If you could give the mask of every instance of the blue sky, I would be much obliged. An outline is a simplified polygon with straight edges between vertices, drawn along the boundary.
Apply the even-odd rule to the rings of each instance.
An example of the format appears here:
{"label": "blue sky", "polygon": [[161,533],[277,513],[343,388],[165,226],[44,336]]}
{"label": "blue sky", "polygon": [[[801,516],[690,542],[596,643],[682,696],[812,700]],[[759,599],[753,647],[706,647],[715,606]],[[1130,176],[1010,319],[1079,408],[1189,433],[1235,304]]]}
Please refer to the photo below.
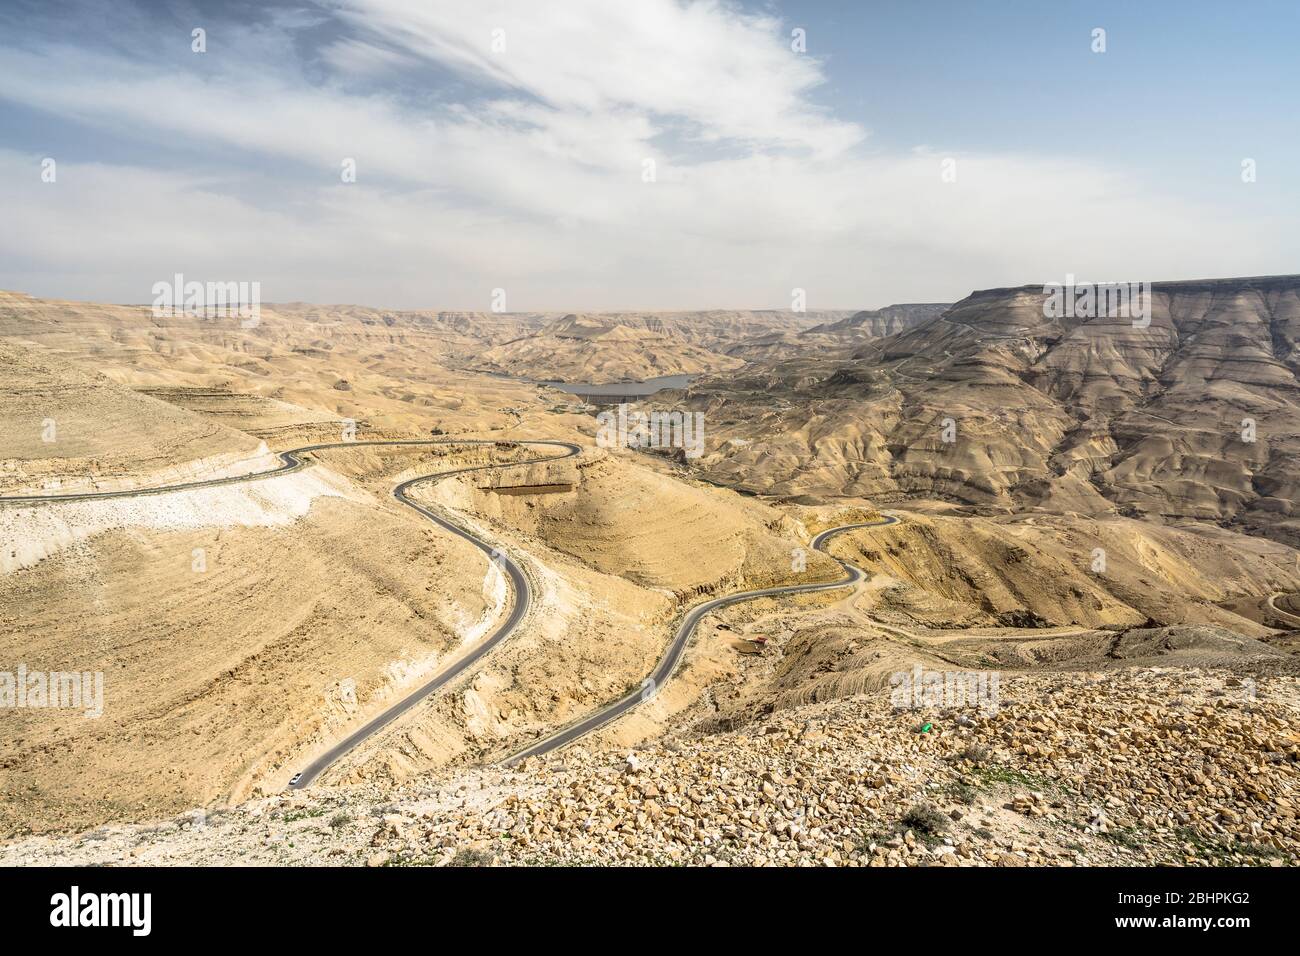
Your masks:
{"label": "blue sky", "polygon": [[[826,102],[872,129],[877,146],[899,148],[926,141],[943,148],[1050,152],[1063,146],[1082,159],[1121,159],[1165,179],[1175,178],[1193,188],[1236,193],[1234,176],[1220,175],[1225,166],[1235,169],[1243,155],[1257,156],[1277,172],[1293,168],[1300,143],[1300,123],[1293,122],[1300,88],[1300,5],[1292,2],[1045,2],[1001,0],[985,3],[892,1],[867,3],[809,3],[796,5],[829,58]],[[1093,54],[1089,39],[1094,27],[1107,29],[1107,53]],[[1297,184],[1289,174],[1283,179],[1294,198]]]}
{"label": "blue sky", "polygon": [[[260,280],[264,298],[447,309],[488,309],[494,289],[506,289],[508,309],[786,308],[798,287],[814,309],[956,299],[977,288],[1064,279],[1164,279],[1297,271],[1298,13],[1295,3],[790,2],[756,3],[572,0],[551,5],[503,0],[330,0],[318,3],[87,2],[56,5],[10,1],[0,11],[0,200],[9,223],[0,235],[0,287],[54,297],[142,303],[155,282],[179,272],[197,280]],[[206,30],[206,53],[192,52],[192,29]],[[791,50],[793,29],[806,30],[806,51]],[[1093,28],[1105,29],[1106,52],[1093,52]],[[1242,182],[1245,159],[1255,161],[1256,181]],[[56,161],[54,182],[42,180],[44,159]],[[344,161],[355,161],[356,182],[342,179]]]}

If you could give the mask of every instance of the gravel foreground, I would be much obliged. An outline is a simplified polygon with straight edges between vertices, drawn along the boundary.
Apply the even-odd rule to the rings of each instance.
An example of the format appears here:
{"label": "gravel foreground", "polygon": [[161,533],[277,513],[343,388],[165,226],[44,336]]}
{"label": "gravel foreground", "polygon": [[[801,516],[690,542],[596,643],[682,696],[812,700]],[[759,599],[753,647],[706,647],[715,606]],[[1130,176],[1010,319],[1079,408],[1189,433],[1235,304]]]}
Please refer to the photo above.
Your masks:
{"label": "gravel foreground", "polygon": [[1218,670],[1149,668],[1125,672],[1003,675],[996,711],[892,709],[888,691],[775,713],[730,733],[662,740],[629,753],[576,748],[508,770],[488,768],[391,785],[378,782],[263,797],[232,808],[196,812],[163,823],[111,826],[76,836],[23,838],[0,847],[0,865],[780,865],[857,866],[1294,865],[1299,861],[1300,681],[1290,676],[1245,677]]}

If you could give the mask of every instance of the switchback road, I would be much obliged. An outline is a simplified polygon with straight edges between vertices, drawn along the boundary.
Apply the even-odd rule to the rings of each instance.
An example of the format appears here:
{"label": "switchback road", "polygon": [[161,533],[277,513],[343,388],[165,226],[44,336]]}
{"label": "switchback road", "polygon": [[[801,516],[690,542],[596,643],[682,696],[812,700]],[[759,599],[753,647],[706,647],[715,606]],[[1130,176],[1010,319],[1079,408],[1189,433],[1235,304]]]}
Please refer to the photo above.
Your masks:
{"label": "switchback road", "polygon": [[361,440],[314,444],[279,453],[280,467],[251,474],[129,490],[19,496],[0,496],[0,504],[43,504],[143,496],[236,484],[290,473],[308,467],[304,455],[328,449],[376,446],[510,445],[556,447],[563,453],[519,461],[465,467],[417,476],[396,486],[391,493],[399,502],[484,551],[495,561],[511,582],[514,602],[509,616],[491,635],[417,689],[389,707],[316,758],[290,780],[290,786],[299,789],[309,786],[322,772],[351,750],[474,665],[512,633],[528,610],[531,597],[527,579],[516,562],[489,543],[411,499],[407,493],[416,485],[465,473],[535,464],[580,455],[580,445],[556,440],[418,439],[414,440]]}
{"label": "switchback road", "polygon": [[[510,614],[491,635],[419,687],[326,750],[292,778],[289,785],[296,789],[306,788],[339,759],[477,663],[512,633],[527,612],[531,597],[528,581],[515,561],[489,543],[410,498],[408,492],[416,485],[470,472],[528,465],[572,457],[581,453],[580,445],[557,440],[511,440],[507,443],[522,446],[548,446],[563,449],[563,453],[520,461],[463,467],[414,477],[396,486],[391,493],[401,503],[479,548],[495,561],[510,580],[514,598]],[[741,592],[706,601],[687,612],[661,660],[642,687],[507,758],[507,765],[556,750],[622,716],[661,689],[674,672],[699,622],[708,614],[723,607],[755,599],[825,591],[851,586],[864,578],[861,569],[836,558],[846,575],[838,581],[777,587]],[[328,449],[381,446],[493,445],[505,443],[490,439],[364,440],[314,444],[279,453],[280,466],[258,473],[129,490],[20,496],[0,496],[0,504],[34,504],[142,496],[234,484],[296,472],[308,466],[304,455]],[[814,538],[810,547],[824,553],[827,540],[848,530],[893,525],[900,519],[887,514],[878,521],[845,525],[825,530]]]}
{"label": "switchback road", "polygon": [[[686,614],[666,652],[647,680],[642,686],[594,713],[507,758],[505,765],[509,766],[531,757],[541,755],[560,748],[618,718],[658,692],[672,675],[695,629],[703,617],[715,610],[734,604],[759,598],[832,590],[853,585],[865,576],[856,566],[836,558],[846,576],[835,582],[777,587],[741,592],[710,600],[696,606]],[[895,515],[885,515],[878,521],[840,526],[823,531],[812,540],[812,549],[825,552],[825,544],[831,537],[849,530],[891,525],[900,521]]]}

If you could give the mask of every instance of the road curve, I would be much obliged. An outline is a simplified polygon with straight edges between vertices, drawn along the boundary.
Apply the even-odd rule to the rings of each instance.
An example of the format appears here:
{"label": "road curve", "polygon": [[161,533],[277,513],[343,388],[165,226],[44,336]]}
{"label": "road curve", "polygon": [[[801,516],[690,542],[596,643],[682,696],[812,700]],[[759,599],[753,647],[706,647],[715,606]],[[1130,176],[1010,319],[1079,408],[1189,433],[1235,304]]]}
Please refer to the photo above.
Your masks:
{"label": "road curve", "polygon": [[[562,454],[516,462],[467,467],[415,477],[396,486],[391,493],[398,501],[479,548],[498,564],[510,580],[514,600],[510,614],[491,635],[421,686],[382,712],[315,759],[291,779],[290,786],[294,789],[306,788],[327,768],[358,745],[470,668],[508,637],[527,613],[532,597],[526,577],[517,563],[502,551],[411,499],[406,492],[416,485],[460,474],[496,468],[521,466],[573,457],[581,453],[580,445],[556,440],[517,440],[513,444],[551,446],[566,449]],[[495,444],[486,440],[475,444]]]}
{"label": "road curve", "polygon": [[1288,619],[1296,625],[1300,625],[1300,616],[1277,607],[1276,602],[1277,597],[1286,597],[1290,595],[1283,593],[1278,594],[1271,594],[1266,601],[1269,608],[1282,619]]}
{"label": "road curve", "polygon": [[391,492],[398,501],[479,548],[495,560],[510,580],[514,599],[510,615],[494,632],[465,655],[319,756],[291,779],[290,786],[295,789],[305,788],[338,759],[472,666],[509,636],[528,611],[531,597],[526,577],[514,560],[478,537],[411,499],[408,493],[415,485],[456,475],[485,470],[528,465],[574,457],[581,453],[581,446],[569,442],[543,439],[450,439],[414,440],[362,440],[314,444],[279,453],[280,466],[263,472],[139,489],[54,495],[0,496],[0,503],[33,504],[140,496],[233,484],[285,474],[303,469],[309,464],[302,455],[326,449],[377,446],[491,445],[506,443],[523,446],[548,446],[564,449],[563,453],[519,461],[464,467],[415,477],[396,486]]}
{"label": "road curve", "polygon": [[[861,569],[835,557],[846,576],[835,582],[769,588],[736,593],[699,604],[686,614],[660,662],[642,686],[587,717],[515,753],[503,762],[505,766],[511,766],[530,757],[542,755],[562,747],[618,718],[661,689],[673,673],[697,625],[704,616],[717,609],[757,598],[832,590],[855,584],[865,576]],[[825,552],[825,543],[833,536],[850,530],[891,525],[900,521],[896,515],[885,515],[878,521],[839,526],[823,531],[814,538],[811,545],[813,549]]]}

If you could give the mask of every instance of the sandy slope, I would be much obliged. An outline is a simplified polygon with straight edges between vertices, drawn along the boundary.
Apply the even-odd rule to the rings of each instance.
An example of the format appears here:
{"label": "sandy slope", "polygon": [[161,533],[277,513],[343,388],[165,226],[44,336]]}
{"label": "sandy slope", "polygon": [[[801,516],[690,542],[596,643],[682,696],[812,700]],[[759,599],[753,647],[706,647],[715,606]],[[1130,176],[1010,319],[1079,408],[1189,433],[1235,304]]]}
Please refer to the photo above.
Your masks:
{"label": "sandy slope", "polygon": [[[1295,551],[1242,530],[1285,536],[1291,499],[1285,434],[1289,293],[1207,293],[1165,291],[1154,324],[1175,348],[1144,372],[1099,384],[1090,358],[1115,336],[1082,326],[1042,333],[1022,290],[1002,290],[961,307],[980,332],[924,322],[859,358],[831,363],[814,349],[690,393],[707,408],[706,476],[788,496],[762,500],[698,482],[692,469],[657,457],[592,448],[579,460],[523,469],[498,469],[424,489],[423,496],[521,557],[537,597],[526,626],[476,670],[351,755],[325,777],[380,802],[404,782],[491,759],[636,687],[658,657],[682,608],[706,594],[837,576],[828,559],[801,551],[817,530],[875,513],[870,495],[911,498],[904,524],[840,539],[835,546],[872,575],[860,590],[738,606],[705,621],[673,682],[647,707],[594,737],[591,748],[645,743],[675,729],[741,726],[765,713],[877,690],[893,671],[918,664],[1025,672],[1126,668],[1142,662],[1288,674],[1295,642],[1260,610],[1271,595],[1300,592]],[[0,294],[0,387],[28,421],[51,402],[73,429],[51,447],[19,429],[5,432],[0,461],[20,461],[24,483],[90,473],[122,484],[248,466],[262,451],[335,438],[343,418],[389,438],[460,434],[503,439],[498,449],[330,451],[305,472],[257,483],[128,501],[0,511],[0,661],[105,671],[106,714],[95,721],[51,711],[0,711],[5,834],[156,817],[280,787],[301,761],[379,709],[487,628],[503,608],[502,585],[480,553],[391,503],[387,492],[398,480],[459,464],[519,458],[508,438],[549,436],[590,442],[594,423],[549,389],[462,371],[470,358],[533,336],[560,316],[497,316],[300,305],[267,306],[256,329],[191,318],[154,319],[144,308],[41,301]],[[781,333],[779,312],[641,316],[598,347],[618,361],[655,336],[675,362]],[[1262,464],[1207,440],[1211,417],[1256,407],[1272,438]],[[1275,359],[1241,364],[1232,330],[1269,328]],[[956,409],[966,444],[944,451],[922,435],[942,409]],[[1124,427],[1155,407],[1155,381],[1179,426],[1139,434]],[[1134,370],[1150,362],[1132,342],[1118,351]],[[836,326],[850,316],[808,315],[795,324]],[[817,335],[871,335],[849,324]],[[1106,551],[1106,571],[1093,570],[1096,548]]]}
{"label": "sandy slope", "polygon": [[[207,489],[133,500],[47,507],[33,514],[4,510],[17,543],[44,542],[44,558],[0,575],[0,659],[40,670],[69,669],[104,672],[104,714],[95,720],[61,710],[7,709],[0,712],[6,742],[2,830],[80,826],[142,813],[153,814],[238,794],[276,768],[297,743],[337,733],[353,717],[425,674],[483,618],[500,613],[499,599],[484,588],[487,564],[468,544],[435,531],[338,477],[316,469],[242,486]],[[340,693],[340,681],[355,681],[355,703]]]}
{"label": "sandy slope", "polygon": [[[805,527],[730,492],[679,485],[641,467],[632,457],[592,451],[577,462],[564,461],[494,478],[451,479],[430,488],[428,499],[482,528],[485,536],[523,557],[538,603],[522,633],[487,661],[477,674],[336,769],[329,779],[398,778],[448,762],[479,761],[508,754],[545,731],[577,718],[637,686],[658,660],[672,633],[671,623],[682,607],[704,595],[797,580],[818,580],[837,576],[838,567],[814,552],[801,573],[791,570],[791,552],[808,541]],[[530,496],[500,495],[490,488],[522,481],[543,484],[569,483],[571,490]],[[693,699],[713,675],[690,673],[675,681],[671,692]]]}
{"label": "sandy slope", "polygon": [[75,366],[36,344],[0,340],[0,404],[5,410],[5,434],[0,446],[0,493],[34,492],[43,489],[83,490],[180,480],[194,474],[236,473],[266,468],[274,459],[254,437],[118,385],[101,375]]}

